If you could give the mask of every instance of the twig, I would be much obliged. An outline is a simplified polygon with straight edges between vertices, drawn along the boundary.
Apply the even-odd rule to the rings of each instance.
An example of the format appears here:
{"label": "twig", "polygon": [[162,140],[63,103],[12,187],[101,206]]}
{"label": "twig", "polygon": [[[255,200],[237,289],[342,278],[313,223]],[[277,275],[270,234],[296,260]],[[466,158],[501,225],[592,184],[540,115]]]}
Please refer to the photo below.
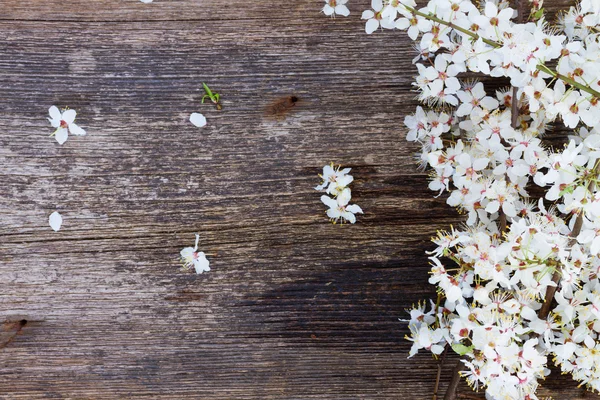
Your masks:
{"label": "twig", "polygon": [[[469,36],[475,40],[481,39],[485,43],[495,48],[501,48],[502,44],[482,37],[464,28],[439,18],[432,14],[427,14],[419,11],[412,7],[404,5],[404,7],[415,15],[417,15],[430,20],[449,27]],[[596,91],[590,87],[579,83],[572,79],[557,72],[552,70],[544,64],[539,64],[536,68],[551,75],[555,78],[560,79],[574,87],[590,94],[595,97],[600,98],[600,92]]]}
{"label": "twig", "polygon": [[[554,296],[559,284],[561,275],[559,266],[558,266],[552,277],[552,282],[554,282],[556,286],[548,286],[545,295],[544,301],[538,313],[538,317],[541,319],[546,319],[549,314]],[[567,247],[571,248],[577,241],[577,237],[580,233],[582,228],[584,216],[584,212],[580,211],[575,222],[572,230],[570,234],[570,239]],[[593,170],[592,175],[597,176],[600,172],[600,159],[596,160]],[[586,187],[587,191],[591,191],[594,185],[594,180],[591,180]]]}
{"label": "twig", "polygon": [[444,349],[442,356],[438,362],[437,369],[437,374],[435,383],[433,396],[432,400],[438,400],[438,392],[440,380],[441,376],[442,366],[445,360],[448,349],[447,345]]}
{"label": "twig", "polygon": [[444,400],[455,400],[457,395],[456,393],[458,386],[460,382],[460,377],[461,377],[460,373],[462,370],[464,364],[459,360],[455,366],[452,373],[452,379],[444,396]]}
{"label": "twig", "polygon": [[501,237],[500,238],[501,240],[503,233],[505,233],[507,230],[507,221],[506,214],[501,210],[500,209],[499,220],[499,229]]}
{"label": "twig", "polygon": [[518,101],[517,96],[518,88],[513,86],[512,90],[511,111],[511,126],[513,129],[517,129],[518,125],[518,119],[519,115],[518,108]]}
{"label": "twig", "polygon": [[[558,266],[552,277],[552,282],[554,282],[556,286],[548,286],[546,290],[544,301],[538,313],[538,318],[545,320],[548,316],[550,311],[552,302],[560,280],[561,276],[559,267]],[[583,223],[584,213],[580,212],[577,216],[573,229],[570,234],[571,238],[568,245],[569,248],[575,244],[577,240],[576,238],[580,234]],[[594,170],[598,169],[599,162],[597,161]]]}

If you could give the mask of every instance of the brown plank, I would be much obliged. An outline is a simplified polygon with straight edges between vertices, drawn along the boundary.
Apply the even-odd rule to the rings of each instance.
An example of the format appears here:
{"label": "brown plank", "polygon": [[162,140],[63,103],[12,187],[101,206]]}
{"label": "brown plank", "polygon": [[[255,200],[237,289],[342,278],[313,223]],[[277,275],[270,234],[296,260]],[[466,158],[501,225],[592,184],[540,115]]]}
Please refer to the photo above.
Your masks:
{"label": "brown plank", "polygon": [[[408,362],[407,327],[397,320],[412,303],[433,295],[433,287],[427,284],[429,237],[458,220],[458,216],[426,189],[426,174],[417,170],[413,158],[416,147],[404,142],[403,117],[417,106],[411,89],[412,49],[404,34],[364,35],[356,3],[351,18],[333,20],[318,14],[319,1],[282,2],[158,1],[148,6],[135,1],[0,1],[0,20],[0,121],[6,132],[0,136],[0,238],[0,307],[5,324],[0,339],[11,341],[0,352],[0,397],[11,399],[64,398],[88,399],[143,398],[209,399],[320,398],[343,399],[430,399],[436,373],[434,361],[425,353]],[[315,186],[320,168],[331,160],[354,168],[353,198],[366,212],[353,227],[328,224]],[[58,146],[48,135],[47,109],[52,104],[77,109],[79,122],[89,133]],[[192,244],[195,231],[201,234],[201,247],[210,254],[212,272],[201,276],[179,270],[178,250]],[[545,390],[557,399],[582,399],[583,391],[567,378],[553,373]],[[202,80],[224,95],[222,112],[200,103]],[[271,103],[292,94],[301,100],[284,116],[272,115]],[[57,208],[65,217],[61,232],[51,232],[46,217]],[[186,120],[193,111],[204,112],[210,124],[197,130]],[[442,375],[442,387],[449,381],[450,364]],[[17,323],[27,321],[16,336]]]}

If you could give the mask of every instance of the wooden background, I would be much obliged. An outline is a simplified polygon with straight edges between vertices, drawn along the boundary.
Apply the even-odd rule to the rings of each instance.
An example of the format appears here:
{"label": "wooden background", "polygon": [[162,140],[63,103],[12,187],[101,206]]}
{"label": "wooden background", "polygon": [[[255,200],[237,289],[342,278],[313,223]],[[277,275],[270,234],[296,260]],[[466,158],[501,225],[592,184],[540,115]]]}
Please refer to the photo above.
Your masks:
{"label": "wooden background", "polygon": [[[457,223],[457,215],[426,189],[426,175],[418,171],[412,157],[417,147],[406,142],[402,120],[416,105],[411,87],[413,50],[405,33],[388,32],[367,36],[359,16],[367,2],[352,0],[350,18],[328,18],[319,13],[323,1],[287,1],[159,0],[147,5],[135,0],[0,0],[0,187],[0,305],[4,324],[0,339],[0,397],[4,399],[108,399],[143,398],[186,399],[431,399],[437,364],[424,352],[408,362],[407,326],[397,320],[413,302],[433,296],[425,252],[436,230]],[[315,187],[321,167],[331,161],[354,168],[353,198],[366,212],[353,227],[329,225]],[[61,147],[48,135],[53,131],[46,119],[50,105],[74,108],[88,136],[71,138]],[[181,270],[177,258],[181,248],[192,245],[196,231],[201,234],[201,248],[210,254],[212,272],[200,276]],[[596,398],[555,372],[541,390],[557,399]],[[202,80],[223,95],[223,111],[200,104]],[[301,100],[285,115],[274,114],[271,103],[293,95]],[[57,209],[64,217],[63,229],[56,234],[48,227],[48,215]],[[201,130],[187,122],[191,112],[204,112],[210,123]],[[455,358],[449,358],[441,382],[444,390]]]}

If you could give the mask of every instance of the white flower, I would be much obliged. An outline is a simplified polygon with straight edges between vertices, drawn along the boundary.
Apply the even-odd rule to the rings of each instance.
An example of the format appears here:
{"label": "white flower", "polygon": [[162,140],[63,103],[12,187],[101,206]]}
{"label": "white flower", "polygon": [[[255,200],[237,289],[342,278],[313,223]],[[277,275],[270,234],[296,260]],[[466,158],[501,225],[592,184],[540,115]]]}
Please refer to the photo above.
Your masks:
{"label": "white flower", "polygon": [[49,216],[49,224],[52,229],[56,232],[60,230],[63,220],[61,214],[56,211]]}
{"label": "white flower", "polygon": [[192,113],[190,116],[190,122],[197,127],[203,127],[206,125],[207,121],[203,114],[199,113]]}
{"label": "white flower", "polygon": [[349,10],[346,5],[348,0],[324,0],[326,4],[325,5],[322,10],[325,15],[329,16],[333,16],[338,15],[347,16],[350,14]]}
{"label": "white flower", "polygon": [[341,169],[341,166],[335,167],[332,163],[323,167],[323,173],[319,176],[323,179],[323,183],[315,187],[315,190],[326,190],[327,193],[336,196],[353,181],[353,177],[349,173],[352,168],[347,168]]}
{"label": "white flower", "polygon": [[76,111],[71,109],[66,110],[61,113],[59,109],[55,106],[51,106],[49,109],[50,118],[48,118],[51,124],[57,130],[51,135],[54,135],[57,142],[62,145],[67,139],[69,133],[82,136],[86,134],[86,131],[81,128],[74,123],[76,116]]}
{"label": "white flower", "polygon": [[510,27],[510,19],[513,14],[513,9],[507,8],[501,10],[491,1],[486,1],[485,4],[484,14],[475,18],[475,22],[479,25],[479,27],[485,30],[486,36],[497,40],[501,35],[501,33],[507,31]]}
{"label": "white flower", "polygon": [[383,0],[372,0],[371,5],[373,10],[365,10],[362,15],[362,19],[367,19],[365,30],[367,34],[371,34],[380,27],[387,29],[394,29],[394,22],[389,19],[382,16],[383,4]]}
{"label": "white flower", "polygon": [[481,114],[483,108],[488,111],[494,110],[499,106],[499,102],[495,99],[486,95],[483,83],[479,82],[474,86],[463,91],[458,91],[457,94],[462,103],[458,108],[456,112],[456,116],[465,116],[469,115],[472,119]]}
{"label": "white flower", "polygon": [[456,97],[452,95],[460,91],[460,84],[456,76],[460,72],[457,66],[450,63],[443,53],[435,57],[434,65],[424,68],[421,64],[417,64],[420,73],[425,79],[429,90],[424,92],[423,96],[435,98],[453,105],[458,105]]}
{"label": "white flower", "polygon": [[334,222],[342,222],[347,221],[354,224],[356,221],[355,213],[363,213],[362,209],[357,205],[348,205],[351,198],[350,188],[345,188],[337,197],[335,200],[325,195],[321,196],[321,201],[328,207],[327,214],[330,219]]}
{"label": "white flower", "polygon": [[409,358],[415,355],[420,348],[424,348],[431,351],[435,354],[440,354],[444,351],[444,346],[438,343],[444,343],[444,332],[440,329],[431,330],[428,326],[424,325],[417,329],[413,326],[410,326],[412,337],[406,339],[413,341],[413,345],[409,354]]}
{"label": "white flower", "polygon": [[187,247],[181,250],[180,254],[181,260],[184,264],[184,268],[190,268],[193,266],[197,274],[210,271],[209,263],[204,252],[198,252],[199,235],[196,234],[195,247]]}

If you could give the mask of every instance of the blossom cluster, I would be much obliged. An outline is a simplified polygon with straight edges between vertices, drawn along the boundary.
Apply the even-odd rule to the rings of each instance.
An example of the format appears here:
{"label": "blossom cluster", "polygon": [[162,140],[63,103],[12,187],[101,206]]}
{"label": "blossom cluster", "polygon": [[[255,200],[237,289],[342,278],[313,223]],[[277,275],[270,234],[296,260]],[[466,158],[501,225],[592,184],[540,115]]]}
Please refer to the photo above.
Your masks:
{"label": "blossom cluster", "polygon": [[[584,0],[562,14],[556,28],[547,23],[540,1],[519,0],[528,8],[520,14],[505,1],[431,0],[420,9],[413,0],[372,0],[370,9],[362,14],[367,34],[382,29],[406,30],[419,54],[414,60],[418,74],[413,84],[423,105],[405,119],[408,140],[420,144],[419,163],[432,172],[429,187],[439,195],[447,193],[446,202],[467,215],[464,227],[438,233],[429,257],[432,267],[429,282],[438,288],[437,302],[420,303],[410,311],[408,340],[413,342],[410,358],[423,348],[437,355],[450,350],[462,355],[463,376],[472,387],[485,389],[488,399],[536,399],[536,388],[548,373],[549,360],[593,390],[600,390],[600,123],[600,35],[600,0]],[[572,131],[563,149],[554,150],[543,140],[548,126],[561,123]],[[485,87],[494,78],[501,78],[511,86],[493,91]],[[472,76],[483,76],[486,80],[473,80]]]}
{"label": "blossom cluster", "polygon": [[348,186],[353,180],[353,176],[349,174],[352,168],[347,168],[341,169],[341,166],[335,167],[333,163],[323,168],[323,173],[319,175],[323,180],[322,184],[315,187],[315,190],[324,191],[329,195],[321,195],[321,201],[328,207],[327,214],[333,223],[348,221],[353,224],[357,221],[355,214],[359,213],[363,213],[362,209],[357,204],[349,204],[351,197],[351,191]]}

